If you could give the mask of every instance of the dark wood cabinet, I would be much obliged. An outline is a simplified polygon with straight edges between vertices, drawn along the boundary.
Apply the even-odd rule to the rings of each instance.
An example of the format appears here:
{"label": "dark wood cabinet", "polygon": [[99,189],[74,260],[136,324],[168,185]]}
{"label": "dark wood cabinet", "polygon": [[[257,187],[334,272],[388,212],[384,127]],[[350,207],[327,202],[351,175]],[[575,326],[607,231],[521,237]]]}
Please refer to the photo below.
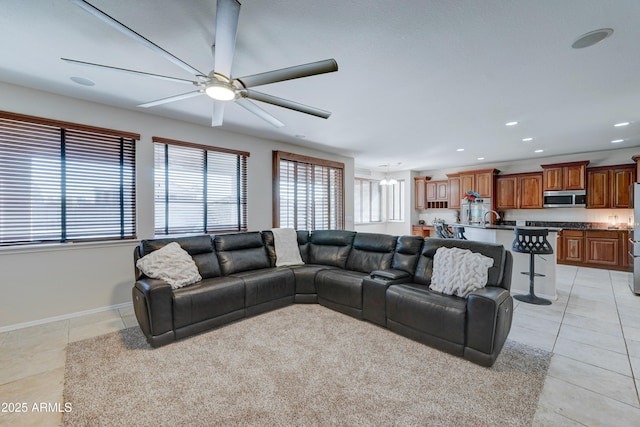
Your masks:
{"label": "dark wood cabinet", "polygon": [[586,167],[590,161],[582,161],[578,162],[573,162],[553,164],[541,165],[543,169],[543,191],[581,190],[586,190]]}
{"label": "dark wood cabinet", "polygon": [[632,183],[636,180],[635,164],[621,165],[587,168],[587,208],[632,208],[633,204],[630,192]]}
{"label": "dark wood cabinet", "polygon": [[629,234],[627,230],[562,230],[558,239],[557,258],[557,263],[597,268],[602,268],[626,271],[632,271],[632,266],[627,255]]}
{"label": "dark wood cabinet", "polygon": [[621,254],[620,237],[618,231],[586,231],[586,257],[585,262],[594,265],[608,267],[616,267],[620,265],[621,259]]}
{"label": "dark wood cabinet", "polygon": [[513,174],[500,176],[496,178],[496,187],[495,196],[496,194],[495,206],[497,210],[514,209],[538,209],[543,207],[542,189],[543,173],[526,173],[524,174]]}
{"label": "dark wood cabinet", "polygon": [[562,261],[570,263],[584,263],[584,231],[576,230],[563,230],[562,233],[561,253],[558,254],[558,262]]}

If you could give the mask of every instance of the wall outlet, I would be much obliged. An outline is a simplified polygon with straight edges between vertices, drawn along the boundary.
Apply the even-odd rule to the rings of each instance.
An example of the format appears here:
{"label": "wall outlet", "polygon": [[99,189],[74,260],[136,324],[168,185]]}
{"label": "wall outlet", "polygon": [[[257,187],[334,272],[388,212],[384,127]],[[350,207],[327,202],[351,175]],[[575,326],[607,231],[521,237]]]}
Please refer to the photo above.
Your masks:
{"label": "wall outlet", "polygon": [[516,220],[516,226],[520,227],[525,226],[526,226],[526,220]]}

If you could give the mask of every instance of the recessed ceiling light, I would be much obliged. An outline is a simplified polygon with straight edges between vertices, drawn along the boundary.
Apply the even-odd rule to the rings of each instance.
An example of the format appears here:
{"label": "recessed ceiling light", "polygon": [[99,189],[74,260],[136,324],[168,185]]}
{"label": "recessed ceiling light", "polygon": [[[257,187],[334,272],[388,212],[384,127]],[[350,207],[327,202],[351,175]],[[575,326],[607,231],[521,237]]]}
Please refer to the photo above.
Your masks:
{"label": "recessed ceiling light", "polygon": [[461,152],[465,150],[464,148],[460,148],[456,149],[456,151]]}
{"label": "recessed ceiling light", "polygon": [[306,135],[302,134],[295,134],[294,137],[300,139],[305,139],[306,137]]}
{"label": "recessed ceiling light", "polygon": [[624,141],[624,139],[615,139],[617,140],[612,140],[611,143],[616,144],[616,143],[620,143]]}
{"label": "recessed ceiling light", "polygon": [[621,127],[626,126],[630,124],[630,122],[622,122],[614,124],[614,127]]}
{"label": "recessed ceiling light", "polygon": [[531,137],[526,137],[528,138],[523,138],[522,141],[525,142],[529,142],[533,140],[533,138]]}
{"label": "recessed ceiling light", "polygon": [[484,157],[478,157],[477,160],[483,160],[486,158]]}
{"label": "recessed ceiling light", "polygon": [[506,123],[505,122],[505,126],[514,126],[518,124],[520,122],[515,121],[511,121]]}
{"label": "recessed ceiling light", "polygon": [[95,84],[96,83],[88,79],[82,77],[78,77],[74,76],[69,79],[78,84],[86,86],[94,86]]}
{"label": "recessed ceiling light", "polygon": [[533,151],[535,152],[533,153],[541,153],[545,151],[542,149],[537,149]]}
{"label": "recessed ceiling light", "polygon": [[575,49],[580,49],[592,46],[608,37],[613,33],[613,29],[609,28],[603,28],[586,33],[582,35],[576,40],[572,43],[571,47]]}

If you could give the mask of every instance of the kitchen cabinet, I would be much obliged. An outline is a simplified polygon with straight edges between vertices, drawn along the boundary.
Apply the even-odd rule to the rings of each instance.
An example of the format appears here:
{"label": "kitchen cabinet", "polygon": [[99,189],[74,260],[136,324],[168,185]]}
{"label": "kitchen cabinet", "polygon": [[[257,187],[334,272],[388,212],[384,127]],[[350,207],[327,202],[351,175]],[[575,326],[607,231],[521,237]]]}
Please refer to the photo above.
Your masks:
{"label": "kitchen cabinet", "polygon": [[558,256],[558,262],[573,263],[584,263],[584,231],[578,230],[562,230],[561,237],[561,250]]}
{"label": "kitchen cabinet", "polygon": [[621,258],[621,254],[620,237],[618,231],[586,231],[586,263],[606,267],[616,267],[620,264]]}
{"label": "kitchen cabinet", "polygon": [[633,204],[630,193],[630,186],[636,179],[636,169],[634,164],[620,165],[597,167],[587,169],[587,208],[632,208]]}
{"label": "kitchen cabinet", "polygon": [[[458,178],[458,199],[460,200],[464,198],[466,191],[471,190],[477,192],[481,198],[494,198],[494,178],[500,171],[496,169],[484,169],[480,170],[476,170],[466,171],[455,174],[448,174],[449,182],[450,197],[454,197],[455,194],[451,185],[451,179]],[[460,203],[458,200],[458,208]]]}
{"label": "kitchen cabinet", "polygon": [[448,208],[449,199],[448,192],[448,181],[442,180],[444,181],[430,181],[426,182],[425,186],[426,196],[426,209],[439,208]]}
{"label": "kitchen cabinet", "polygon": [[513,174],[496,177],[495,206],[497,210],[516,209],[538,209],[543,207],[542,189],[543,173],[533,172],[535,173]]}
{"label": "kitchen cabinet", "polygon": [[597,268],[602,268],[625,271],[632,271],[632,266],[627,255],[629,234],[627,230],[562,230],[558,239],[557,258],[557,263]]}
{"label": "kitchen cabinet", "polygon": [[448,175],[449,203],[449,209],[461,209],[461,201],[460,192],[461,194],[460,176],[456,174],[457,175]]}
{"label": "kitchen cabinet", "polygon": [[417,236],[426,237],[424,238],[429,237],[434,234],[434,230],[435,230],[433,226],[423,226],[419,225],[417,226],[412,226],[412,235]]}
{"label": "kitchen cabinet", "polygon": [[418,176],[414,178],[414,199],[415,209],[420,210],[426,208],[426,183],[430,180],[430,176]]}
{"label": "kitchen cabinet", "polygon": [[589,161],[581,161],[579,162],[572,162],[541,165],[543,169],[543,191],[585,190],[586,190],[586,167]]}

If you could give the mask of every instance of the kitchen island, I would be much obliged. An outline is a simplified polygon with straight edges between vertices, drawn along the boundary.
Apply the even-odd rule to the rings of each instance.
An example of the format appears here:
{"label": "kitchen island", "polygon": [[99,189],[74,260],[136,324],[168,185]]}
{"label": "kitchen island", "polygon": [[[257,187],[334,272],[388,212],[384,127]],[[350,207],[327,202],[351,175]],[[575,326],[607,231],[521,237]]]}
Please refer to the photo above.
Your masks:
{"label": "kitchen island", "polygon": [[[538,255],[535,259],[535,272],[546,275],[544,277],[536,276],[535,281],[535,295],[552,300],[557,300],[556,287],[557,241],[560,228],[544,227],[549,230],[548,240],[555,253],[548,255]],[[465,237],[470,240],[502,244],[507,250],[511,250],[515,235],[513,231],[516,227],[512,225],[498,225],[488,224],[484,226],[471,224],[446,224],[450,226],[461,225],[465,228]],[[529,290],[529,254],[512,252],[513,258],[513,267],[511,292],[515,294],[527,294]],[[543,227],[517,227],[527,229],[538,229]],[[526,276],[520,272],[527,272]]]}

